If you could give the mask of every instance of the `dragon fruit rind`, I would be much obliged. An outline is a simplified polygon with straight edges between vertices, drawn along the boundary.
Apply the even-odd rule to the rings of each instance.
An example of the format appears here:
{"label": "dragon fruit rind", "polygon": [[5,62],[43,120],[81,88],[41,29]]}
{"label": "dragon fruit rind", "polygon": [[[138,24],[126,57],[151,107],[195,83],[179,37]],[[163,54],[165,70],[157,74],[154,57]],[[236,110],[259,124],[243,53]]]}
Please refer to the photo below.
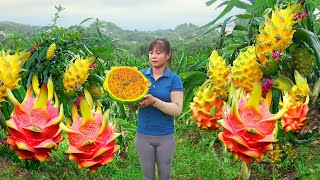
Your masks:
{"label": "dragon fruit rind", "polygon": [[95,111],[91,111],[92,105],[92,99],[89,93],[90,98],[87,97],[88,92],[85,97],[82,94],[80,97],[80,110],[82,117],[79,116],[77,107],[74,104],[72,111],[72,117],[73,121],[72,125],[68,127],[61,122],[60,126],[68,135],[69,145],[69,149],[65,153],[69,154],[69,160],[77,162],[80,169],[84,168],[88,168],[92,171],[96,171],[100,167],[112,161],[114,157],[114,153],[119,150],[119,145],[116,144],[116,138],[120,135],[115,132],[114,128],[109,125],[108,118],[109,110],[102,116],[101,105],[98,101],[97,110]]}
{"label": "dragon fruit rind", "polygon": [[277,141],[273,133],[275,128],[275,124],[277,119],[281,118],[285,110],[281,110],[275,115],[270,113],[267,106],[267,102],[260,103],[262,92],[262,87],[261,80],[255,84],[254,89],[251,94],[249,98],[245,98],[241,99],[239,103],[237,98],[240,89],[237,90],[233,97],[232,108],[231,106],[230,112],[226,115],[224,119],[219,120],[218,122],[223,128],[223,132],[219,133],[218,137],[226,146],[228,150],[233,152],[235,159],[239,158],[247,162],[252,162],[254,158],[259,162],[261,162],[266,151],[273,149],[272,143]]}
{"label": "dragon fruit rind", "polygon": [[212,91],[213,89],[209,81],[206,81],[200,88],[193,99],[193,100],[190,104],[191,113],[193,117],[199,128],[203,130],[210,131],[219,130],[220,126],[217,122],[217,120],[223,118],[223,112],[225,108],[225,102],[221,99],[217,93]]}
{"label": "dragon fruit rind", "polygon": [[[53,87],[52,79],[49,77],[48,84],[42,83],[41,88],[37,87],[35,89],[30,86],[22,103],[17,100],[9,88],[5,89],[10,101],[14,104],[14,110],[10,120],[6,121],[6,123],[9,129],[10,135],[7,142],[18,155],[19,159],[36,160],[43,162],[49,157],[49,153],[53,150],[57,150],[59,144],[63,138],[60,134],[61,130],[59,126],[60,122],[64,120],[64,113],[62,104],[60,107],[60,113],[58,109],[59,104],[58,99],[54,92]],[[50,104],[54,96],[55,100],[55,105]],[[34,90],[36,97],[32,97],[32,90]],[[37,78],[34,74],[34,78],[38,84]],[[35,82],[33,81],[33,86]]]}
{"label": "dragon fruit rind", "polygon": [[[305,102],[293,100],[293,101],[291,104],[291,105],[281,120],[281,124],[283,128],[286,132],[293,131],[298,132],[302,130],[306,125],[307,121],[307,114],[309,110],[309,105],[308,107],[309,100],[309,96],[307,96]],[[289,98],[291,98],[290,95]]]}

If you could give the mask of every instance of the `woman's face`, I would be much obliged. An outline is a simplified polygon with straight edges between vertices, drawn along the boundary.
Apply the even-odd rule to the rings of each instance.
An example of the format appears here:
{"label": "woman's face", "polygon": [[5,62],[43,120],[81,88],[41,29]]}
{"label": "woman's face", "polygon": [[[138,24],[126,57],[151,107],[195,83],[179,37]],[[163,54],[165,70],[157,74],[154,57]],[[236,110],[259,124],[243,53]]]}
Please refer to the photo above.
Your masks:
{"label": "woman's face", "polygon": [[157,48],[153,48],[150,52],[149,50],[149,58],[150,62],[153,67],[158,68],[166,65],[167,60],[170,58],[171,54],[172,53],[167,53],[164,51]]}

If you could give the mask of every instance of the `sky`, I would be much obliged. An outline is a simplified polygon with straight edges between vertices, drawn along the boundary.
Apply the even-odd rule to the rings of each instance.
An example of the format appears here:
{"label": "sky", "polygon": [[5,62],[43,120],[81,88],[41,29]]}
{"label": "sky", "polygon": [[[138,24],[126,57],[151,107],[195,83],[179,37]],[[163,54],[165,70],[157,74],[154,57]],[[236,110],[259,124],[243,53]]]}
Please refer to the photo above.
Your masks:
{"label": "sky", "polygon": [[57,26],[68,27],[72,25],[77,25],[83,20],[87,18],[94,18],[85,25],[91,24],[96,19],[102,20],[114,23],[123,29],[128,30],[150,31],[162,29],[173,29],[177,26],[184,23],[191,23],[200,26],[204,25],[210,22],[219,15],[223,8],[216,9],[216,6],[220,4],[222,0],[217,0],[217,2],[210,6],[206,6],[207,0],[0,0],[0,21],[10,21],[18,23],[43,26],[52,24],[52,20],[56,11],[55,6],[61,5],[64,9],[60,14],[61,18],[57,22]]}

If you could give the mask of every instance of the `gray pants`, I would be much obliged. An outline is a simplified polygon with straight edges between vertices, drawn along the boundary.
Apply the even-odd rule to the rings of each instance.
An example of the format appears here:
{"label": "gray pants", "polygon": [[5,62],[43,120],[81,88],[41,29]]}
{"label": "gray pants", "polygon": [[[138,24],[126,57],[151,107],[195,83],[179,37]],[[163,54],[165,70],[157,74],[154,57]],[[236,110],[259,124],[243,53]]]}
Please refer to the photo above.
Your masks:
{"label": "gray pants", "polygon": [[143,173],[144,180],[155,180],[155,164],[157,164],[158,170],[158,175],[160,180],[171,180],[171,174],[172,162],[175,146],[175,141],[174,134],[167,135],[161,136],[154,136],[137,133],[135,139],[135,144],[136,148],[139,158]]}

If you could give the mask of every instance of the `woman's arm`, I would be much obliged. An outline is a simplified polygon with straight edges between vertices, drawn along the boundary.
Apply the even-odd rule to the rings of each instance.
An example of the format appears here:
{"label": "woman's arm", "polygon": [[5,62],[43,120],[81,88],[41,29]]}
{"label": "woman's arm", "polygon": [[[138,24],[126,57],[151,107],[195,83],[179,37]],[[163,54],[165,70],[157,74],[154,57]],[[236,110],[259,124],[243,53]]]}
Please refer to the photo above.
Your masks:
{"label": "woman's arm", "polygon": [[183,91],[172,91],[170,94],[171,98],[171,102],[165,102],[149,94],[144,97],[144,100],[139,103],[139,107],[145,107],[151,105],[152,105],[164,113],[169,115],[172,116],[178,116],[180,115],[182,111],[183,101]]}

